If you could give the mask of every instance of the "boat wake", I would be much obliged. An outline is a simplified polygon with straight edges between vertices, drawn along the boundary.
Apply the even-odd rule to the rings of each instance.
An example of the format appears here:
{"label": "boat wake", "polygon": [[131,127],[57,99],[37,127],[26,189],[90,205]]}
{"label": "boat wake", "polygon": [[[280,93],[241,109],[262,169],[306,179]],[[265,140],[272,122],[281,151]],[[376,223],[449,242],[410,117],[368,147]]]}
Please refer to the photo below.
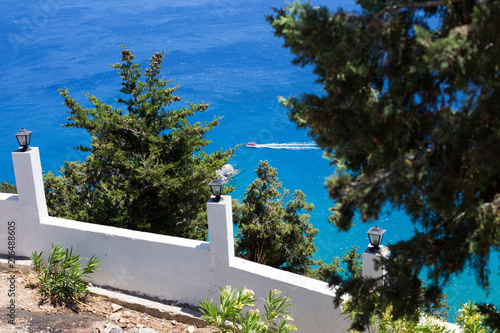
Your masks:
{"label": "boat wake", "polygon": [[279,149],[298,150],[319,149],[314,142],[292,142],[288,143],[276,143],[260,144],[256,144],[252,147],[259,148]]}

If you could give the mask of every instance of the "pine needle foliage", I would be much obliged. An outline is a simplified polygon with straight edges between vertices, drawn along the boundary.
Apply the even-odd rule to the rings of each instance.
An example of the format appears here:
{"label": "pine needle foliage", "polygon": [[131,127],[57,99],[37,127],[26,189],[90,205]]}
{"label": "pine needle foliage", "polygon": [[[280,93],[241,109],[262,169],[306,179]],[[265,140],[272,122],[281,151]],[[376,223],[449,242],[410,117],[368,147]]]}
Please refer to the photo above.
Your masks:
{"label": "pine needle foliage", "polygon": [[316,249],[314,242],[314,237],[318,231],[309,222],[310,212],[314,209],[314,205],[307,203],[303,192],[296,190],[288,201],[289,191],[282,188],[282,183],[278,180],[276,168],[270,167],[268,161],[261,161],[256,171],[257,177],[247,189],[242,203],[234,202],[233,207],[233,220],[238,229],[236,237],[236,254],[241,257],[255,262],[301,274],[306,274],[315,262],[312,257]]}
{"label": "pine needle foliage", "polygon": [[[387,273],[382,284],[376,281],[361,294],[360,285],[353,280],[342,282],[338,291],[337,306],[343,293],[357,295],[359,312],[368,314],[373,308],[375,298],[383,308],[391,306],[395,318],[418,316],[418,310],[439,307],[443,287],[449,284],[451,278],[471,267],[480,286],[489,291],[489,257],[500,249],[500,140],[500,19],[500,1],[451,0],[443,1],[359,0],[360,12],[331,11],[327,8],[298,3],[276,10],[268,19],[278,36],[283,38],[285,46],[295,55],[294,64],[301,66],[311,65],[325,92],[280,99],[299,128],[305,128],[336,167],[335,173],[326,183],[329,195],[334,201],[329,221],[343,231],[348,231],[353,225],[355,214],[359,214],[362,222],[377,220],[382,208],[390,206],[405,211],[415,226],[415,234],[411,239],[390,245],[392,256],[385,264]],[[420,297],[421,275],[428,281],[424,297]]]}
{"label": "pine needle foliage", "polygon": [[204,135],[219,124],[221,117],[205,123],[190,123],[187,119],[207,110],[209,103],[198,104],[186,103],[184,107],[173,108],[183,100],[176,93],[180,86],[170,86],[171,80],[166,80],[160,76],[165,52],[155,53],[150,60],[146,70],[142,70],[131,51],[123,47],[121,62],[111,66],[119,72],[122,80],[120,97],[115,100],[124,110],[102,102],[98,97],[86,94],[91,107],[78,103],[65,89],[59,90],[69,114],[68,122],[62,126],[86,130],[92,137],[90,146],[80,146],[75,148],[90,154],[84,162],[65,162],[58,177],[49,172],[45,177],[47,203],[51,215],[71,219],[144,231],[205,240],[207,233],[205,204],[210,196],[209,182],[216,177],[215,171],[227,162],[234,150],[225,151],[221,149],[209,154],[203,150],[210,142]]}
{"label": "pine needle foliage", "polygon": [[16,186],[6,182],[2,182],[0,185],[0,193],[17,193],[17,188]]}

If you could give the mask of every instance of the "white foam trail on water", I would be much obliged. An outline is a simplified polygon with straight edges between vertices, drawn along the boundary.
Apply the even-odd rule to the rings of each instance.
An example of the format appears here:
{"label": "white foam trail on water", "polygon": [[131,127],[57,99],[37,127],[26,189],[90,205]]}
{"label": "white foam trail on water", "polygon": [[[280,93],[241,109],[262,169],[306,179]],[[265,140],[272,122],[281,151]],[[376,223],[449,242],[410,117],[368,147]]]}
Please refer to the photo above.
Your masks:
{"label": "white foam trail on water", "polygon": [[313,142],[291,142],[289,143],[276,143],[260,144],[256,144],[255,148],[260,148],[279,149],[299,150],[316,149],[321,149],[315,145],[317,144]]}

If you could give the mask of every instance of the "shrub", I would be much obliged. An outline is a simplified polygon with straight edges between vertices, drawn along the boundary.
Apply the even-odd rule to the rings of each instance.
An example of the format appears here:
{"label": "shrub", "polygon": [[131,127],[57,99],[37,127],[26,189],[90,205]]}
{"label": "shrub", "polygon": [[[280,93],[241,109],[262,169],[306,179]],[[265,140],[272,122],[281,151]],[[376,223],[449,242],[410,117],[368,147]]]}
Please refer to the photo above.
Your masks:
{"label": "shrub", "polygon": [[10,184],[6,182],[2,182],[0,185],[0,193],[17,193],[17,187],[14,185]]}
{"label": "shrub", "polygon": [[83,297],[87,291],[87,287],[83,279],[90,274],[101,267],[96,266],[101,263],[95,255],[89,259],[86,266],[82,269],[80,263],[80,256],[73,253],[73,248],[64,250],[61,244],[52,248],[47,264],[43,263],[43,259],[41,259],[43,252],[37,253],[36,251],[32,253],[33,267],[38,276],[40,288],[38,292],[44,298],[49,297],[53,302],[70,301]]}
{"label": "shrub", "polygon": [[[414,320],[407,318],[394,319],[391,305],[382,312],[375,312],[370,319],[370,323],[366,328],[366,332],[371,333],[403,333],[407,332],[416,333],[451,333],[455,331],[450,328],[447,328],[443,319],[435,316],[430,316],[420,311],[420,320],[417,322]],[[475,304],[471,302],[462,305],[455,324],[459,326],[462,333],[496,333],[500,331],[488,327],[485,316],[481,313],[481,309]],[[347,300],[343,305],[343,314],[352,319],[356,311],[353,307],[353,303]]]}
{"label": "shrub", "polygon": [[219,328],[220,332],[246,333],[269,332],[275,332],[284,333],[296,330],[296,327],[290,322],[294,320],[287,314],[291,313],[285,309],[291,305],[288,297],[279,296],[280,290],[271,290],[268,295],[264,300],[265,315],[261,315],[258,310],[251,310],[243,312],[244,307],[253,307],[256,300],[253,291],[245,288],[240,292],[230,286],[226,286],[220,293],[220,305],[213,304],[213,299],[198,303],[200,310],[205,314],[201,317],[211,324]]}
{"label": "shrub", "polygon": [[456,323],[462,328],[464,333],[489,333],[498,332],[498,330],[493,330],[487,327],[485,323],[485,317],[480,311],[477,305],[471,302],[470,302],[463,305],[459,312]]}

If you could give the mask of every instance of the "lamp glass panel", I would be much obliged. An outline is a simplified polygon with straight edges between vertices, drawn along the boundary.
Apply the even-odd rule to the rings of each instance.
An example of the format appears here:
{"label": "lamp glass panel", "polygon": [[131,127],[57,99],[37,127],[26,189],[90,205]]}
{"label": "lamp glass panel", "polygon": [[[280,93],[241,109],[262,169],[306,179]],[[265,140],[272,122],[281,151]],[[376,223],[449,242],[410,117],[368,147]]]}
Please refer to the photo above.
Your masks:
{"label": "lamp glass panel", "polygon": [[380,244],[380,237],[379,235],[375,235],[371,234],[370,236],[369,234],[370,243],[375,246],[381,245]]}
{"label": "lamp glass panel", "polygon": [[18,136],[17,137],[18,141],[21,146],[23,146],[27,145],[27,140],[26,136],[22,135]]}
{"label": "lamp glass panel", "polygon": [[213,185],[212,187],[212,191],[215,197],[216,196],[220,196],[221,194],[221,190],[222,186],[218,185]]}

